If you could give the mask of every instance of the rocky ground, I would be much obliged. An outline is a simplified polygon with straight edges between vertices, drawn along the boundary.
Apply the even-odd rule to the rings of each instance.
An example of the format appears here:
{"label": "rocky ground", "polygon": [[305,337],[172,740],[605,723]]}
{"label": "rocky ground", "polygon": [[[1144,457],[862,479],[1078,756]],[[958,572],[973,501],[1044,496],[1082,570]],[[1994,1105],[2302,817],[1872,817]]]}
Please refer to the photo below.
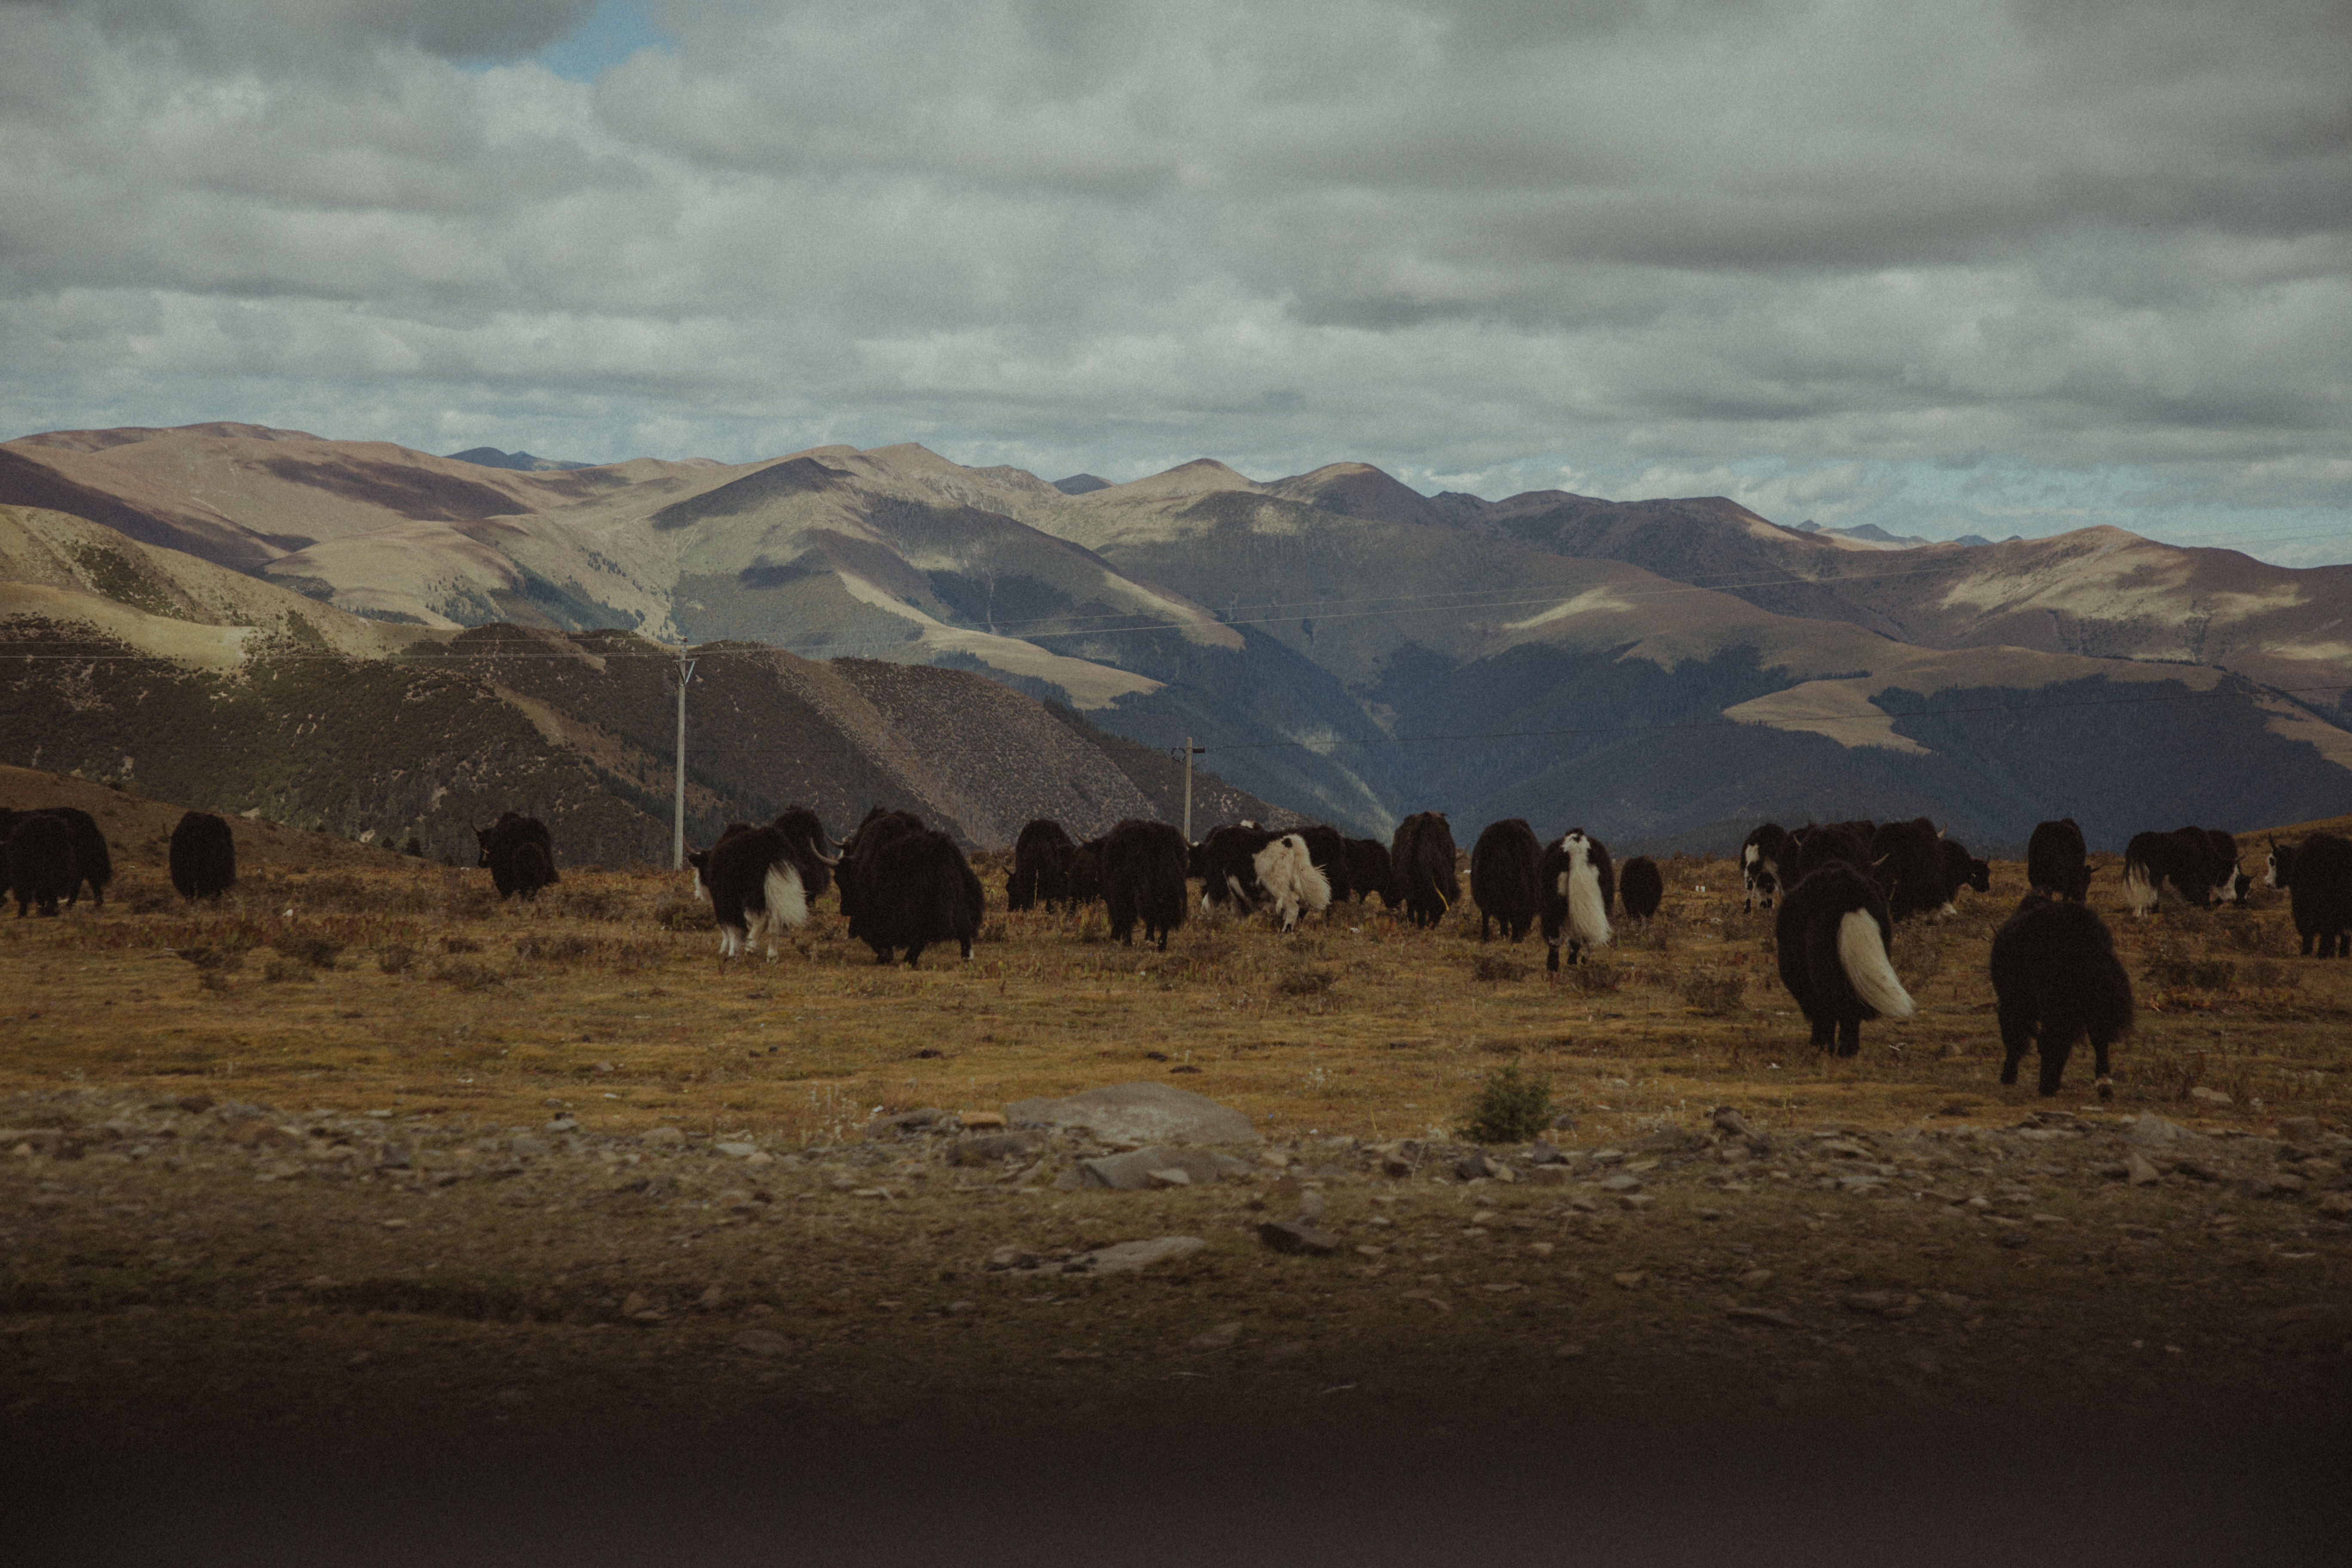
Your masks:
{"label": "rocky ground", "polygon": [[[2138,1443],[2254,1427],[2278,1453],[2265,1487],[2327,1451],[2352,1388],[2352,1138],[2292,1121],[2277,1137],[2199,1133],[2160,1117],[2036,1113],[2013,1125],[1759,1125],[1738,1114],[1612,1149],[1570,1130],[1512,1150],[1348,1139],[1139,1147],[1111,1121],[1045,1100],[998,1130],[919,1110],[845,1144],[794,1149],[665,1127],[625,1137],[589,1133],[565,1113],[526,1127],[90,1090],[0,1100],[0,1431],[18,1455],[80,1455],[84,1480],[130,1453],[192,1459],[234,1431],[247,1451],[491,1457],[524,1468],[554,1452],[628,1453],[654,1432],[686,1448],[888,1454],[949,1443],[964,1463],[1003,1442],[1111,1445],[1156,1432],[1188,1456],[1203,1431],[1241,1442],[1375,1443],[1384,1465],[1417,1452],[1444,1467],[1475,1450],[1619,1435],[1607,1452],[1681,1436],[1683,1459],[1733,1433],[1743,1454],[1852,1442],[1858,1431],[2067,1430],[2088,1416]],[[2292,1505],[2263,1527],[2310,1524]]]}

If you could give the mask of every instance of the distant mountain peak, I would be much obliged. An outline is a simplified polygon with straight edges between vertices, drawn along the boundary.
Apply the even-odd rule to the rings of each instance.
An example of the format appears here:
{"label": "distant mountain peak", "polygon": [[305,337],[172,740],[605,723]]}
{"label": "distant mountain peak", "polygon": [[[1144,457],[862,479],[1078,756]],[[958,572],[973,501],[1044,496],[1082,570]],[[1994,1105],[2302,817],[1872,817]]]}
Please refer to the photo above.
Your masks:
{"label": "distant mountain peak", "polygon": [[1065,495],[1075,496],[1111,488],[1111,482],[1089,473],[1081,473],[1051,482],[1053,488]]}
{"label": "distant mountain peak", "polygon": [[569,471],[597,466],[587,463],[541,458],[521,450],[507,452],[489,447],[482,447],[446,455],[449,460],[462,461],[483,467],[529,472]]}

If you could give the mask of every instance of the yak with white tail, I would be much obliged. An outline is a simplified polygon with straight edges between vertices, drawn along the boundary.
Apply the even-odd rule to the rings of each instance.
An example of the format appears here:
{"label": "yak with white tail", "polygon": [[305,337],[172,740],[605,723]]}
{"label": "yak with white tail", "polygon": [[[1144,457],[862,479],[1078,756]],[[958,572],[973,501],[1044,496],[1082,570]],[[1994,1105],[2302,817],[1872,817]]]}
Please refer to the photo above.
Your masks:
{"label": "yak with white tail", "polygon": [[695,894],[711,904],[721,933],[721,958],[739,957],[763,944],[770,959],[777,957],[777,939],[782,931],[797,929],[807,921],[809,901],[827,891],[837,859],[826,857],[818,847],[831,842],[813,811],[793,805],[765,828],[733,823],[710,849],[688,856],[696,876]]}
{"label": "yak with white tail", "polygon": [[1865,874],[1845,863],[1831,863],[1807,876],[1786,893],[1776,917],[1775,942],[1780,975],[1809,1022],[1812,1045],[1848,1057],[1858,1054],[1860,1024],[1877,1017],[1909,1018],[1916,1007],[1894,971],[1889,956],[1893,928],[1885,897]]}
{"label": "yak with white tail", "polygon": [[1607,945],[1612,937],[1608,912],[1616,894],[1614,874],[1606,846],[1574,827],[1557,843],[1546,848],[1538,868],[1540,898],[1539,919],[1548,947],[1547,970],[1559,971],[1563,943],[1570,963],[1580,963],[1585,951]]}

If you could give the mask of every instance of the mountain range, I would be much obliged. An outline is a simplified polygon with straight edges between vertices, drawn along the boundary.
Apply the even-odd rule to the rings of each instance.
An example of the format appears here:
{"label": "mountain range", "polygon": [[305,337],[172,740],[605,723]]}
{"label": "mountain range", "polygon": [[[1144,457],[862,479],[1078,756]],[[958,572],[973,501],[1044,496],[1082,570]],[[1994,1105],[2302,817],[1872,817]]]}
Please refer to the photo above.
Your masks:
{"label": "mountain range", "polygon": [[[1029,812],[1066,805],[1045,784],[1061,762],[1014,763],[1039,737],[1073,736],[1108,770],[1084,787],[1106,800],[1192,736],[1238,801],[1383,835],[1406,811],[1447,810],[1463,839],[1493,817],[1524,815],[1548,834],[1580,824],[1623,848],[1725,847],[1757,820],[1929,815],[1973,843],[2013,845],[2042,817],[2074,815],[2096,846],[2188,821],[2233,829],[2352,811],[2352,567],[2287,570],[2230,551],[2178,549],[2109,528],[1996,543],[1916,543],[1778,525],[1722,497],[1618,502],[1565,493],[1425,496],[1359,462],[1261,483],[1208,458],[1126,484],[957,465],[919,446],[814,448],[749,464],[643,459],[579,468],[485,447],[452,458],[246,425],[45,433],[0,445],[0,596],[13,637],[100,637],[229,679],[237,665],[311,637],[369,680],[453,665],[483,672],[540,744],[593,759],[569,788],[647,801],[667,774],[667,648],[691,643],[726,679],[747,737],[706,810],[782,798],[752,776],[793,744],[777,691],[814,712],[822,690],[874,710],[842,731],[898,739],[898,760],[835,793],[849,814],[891,789],[930,803],[976,843],[1003,843]],[[1003,726],[1005,794],[959,805],[963,750]],[[23,702],[71,707],[60,685],[32,679]],[[404,767],[436,776],[459,764],[445,748]],[[424,795],[373,807],[394,832]]]}

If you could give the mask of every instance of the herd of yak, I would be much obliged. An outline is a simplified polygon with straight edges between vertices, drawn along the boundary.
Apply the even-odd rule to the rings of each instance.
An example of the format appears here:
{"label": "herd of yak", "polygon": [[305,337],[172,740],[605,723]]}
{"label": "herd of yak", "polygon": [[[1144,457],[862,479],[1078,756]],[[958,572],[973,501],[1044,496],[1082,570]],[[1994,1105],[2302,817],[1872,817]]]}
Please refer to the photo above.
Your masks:
{"label": "herd of yak", "polygon": [[[1285,931],[1337,902],[1377,897],[1417,926],[1435,926],[1461,900],[1456,846],[1444,814],[1423,811],[1402,820],[1390,842],[1344,837],[1326,826],[1273,830],[1247,821],[1218,826],[1196,845],[1165,822],[1129,819],[1082,844],[1050,819],[1029,822],[1015,844],[1006,898],[1011,910],[1107,903],[1112,937],[1130,945],[1137,927],[1162,951],[1188,914],[1191,881],[1202,883],[1201,907],[1267,911]],[[1780,978],[1808,1020],[1813,1045],[1854,1056],[1862,1022],[1914,1012],[1889,957],[1895,921],[1950,912],[1960,890],[1990,891],[1989,866],[1921,819],[1757,827],[1738,854],[1748,906],[1778,907],[1773,941]],[[772,960],[780,935],[806,922],[812,902],[835,885],[851,939],[869,944],[878,963],[917,964],[925,947],[951,942],[969,959],[986,908],[982,886],[956,841],[911,813],[874,808],[847,840],[832,840],[813,811],[794,805],[765,826],[732,823],[709,848],[689,854],[697,895],[713,906],[724,958],[762,948]],[[2090,1040],[2102,1098],[2110,1094],[2109,1047],[2131,1026],[2133,994],[2106,925],[2086,902],[2092,873],[2083,836],[2072,818],[2038,825],[2027,847],[2028,893],[1995,936],[1990,961],[2010,1085],[2029,1046],[2039,1047],[2042,1093],[2055,1094],[2074,1046]],[[1606,846],[1578,827],[1546,844],[1523,818],[1488,825],[1469,853],[1470,892],[1486,942],[1496,926],[1513,942],[1540,926],[1551,971],[1612,942],[1612,910],[1645,921],[1660,909],[1664,879],[1648,856],[1614,865]],[[87,889],[99,908],[113,872],[108,844],[93,817],[75,807],[0,812],[7,883],[19,912],[54,916]],[[2145,918],[2167,885],[2194,907],[2244,900],[2251,883],[2233,837],[2218,830],[2189,827],[2133,837],[2122,869],[2126,907]],[[2287,890],[2305,956],[2352,956],[2352,842],[2320,832],[2292,847],[2270,841],[2263,869],[2266,885]],[[558,880],[551,836],[539,820],[509,812],[476,837],[499,895],[530,898]],[[190,810],[170,837],[173,887],[189,900],[218,898],[236,883],[234,833],[222,816]]]}

